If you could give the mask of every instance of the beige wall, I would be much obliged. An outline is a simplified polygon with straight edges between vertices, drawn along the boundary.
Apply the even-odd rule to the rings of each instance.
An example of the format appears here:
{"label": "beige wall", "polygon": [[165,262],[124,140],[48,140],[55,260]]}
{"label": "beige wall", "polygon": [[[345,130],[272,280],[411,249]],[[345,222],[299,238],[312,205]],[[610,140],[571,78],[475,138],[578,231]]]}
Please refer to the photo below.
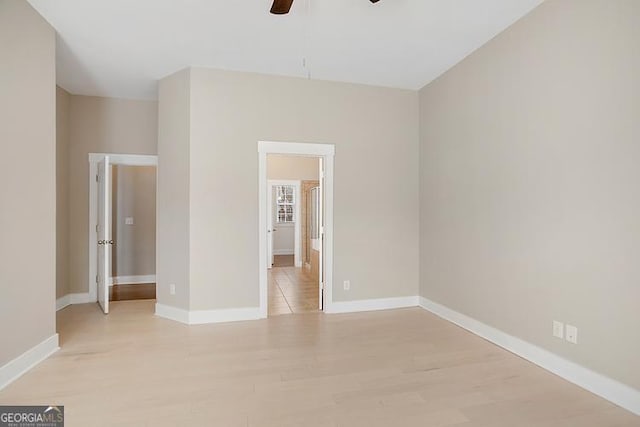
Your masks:
{"label": "beige wall", "polygon": [[69,248],[70,252],[69,291],[73,293],[89,292],[88,265],[88,219],[89,171],[88,154],[92,152],[101,153],[142,154],[155,155],[157,151],[157,103],[153,101],[142,101],[72,95],[70,99],[69,196]]}
{"label": "beige wall", "polygon": [[[135,166],[113,165],[113,193],[112,197],[113,217],[113,235],[116,241],[113,247],[112,266],[112,276],[130,276],[151,275],[155,274],[156,241],[155,237],[156,229],[156,168],[152,166]],[[133,218],[133,224],[125,224],[128,217]]]}
{"label": "beige wall", "polygon": [[[421,295],[578,363],[640,389],[640,336],[635,329],[640,323],[640,226],[640,79],[640,1],[563,0],[548,1],[420,92],[421,118]],[[553,319],[579,327],[577,346],[551,337]]]}
{"label": "beige wall", "polygon": [[0,160],[0,237],[0,367],[55,334],[56,254],[56,106],[55,67],[55,32],[39,14],[25,1],[13,0],[0,0],[0,139],[3,150]]}
{"label": "beige wall", "polygon": [[319,173],[319,159],[314,157],[284,156],[280,155],[267,155],[267,171],[268,179],[281,180],[317,180]]}
{"label": "beige wall", "polygon": [[69,242],[69,197],[68,193],[69,181],[69,114],[70,94],[63,89],[57,86],[56,91],[56,223],[56,299],[69,293]]}
{"label": "beige wall", "polygon": [[[158,109],[159,125],[158,135],[157,216],[157,238],[159,242],[169,242],[157,246],[156,263],[156,273],[157,279],[156,294],[158,303],[164,304],[184,309],[189,309],[189,264],[190,244],[189,233],[190,221],[189,217],[190,203],[190,162],[189,158],[190,152],[189,142],[190,132],[190,70],[184,70],[159,81],[159,105]],[[176,288],[175,296],[169,293],[169,284],[174,284]]]}
{"label": "beige wall", "polygon": [[[219,309],[236,307],[257,307],[259,303],[258,252],[258,168],[257,141],[262,140],[329,143],[336,145],[335,170],[335,194],[334,301],[417,295],[418,288],[418,97],[416,92],[310,80],[196,68],[191,70],[190,201],[190,309]],[[346,279],[351,280],[351,291],[343,291],[341,283]]]}

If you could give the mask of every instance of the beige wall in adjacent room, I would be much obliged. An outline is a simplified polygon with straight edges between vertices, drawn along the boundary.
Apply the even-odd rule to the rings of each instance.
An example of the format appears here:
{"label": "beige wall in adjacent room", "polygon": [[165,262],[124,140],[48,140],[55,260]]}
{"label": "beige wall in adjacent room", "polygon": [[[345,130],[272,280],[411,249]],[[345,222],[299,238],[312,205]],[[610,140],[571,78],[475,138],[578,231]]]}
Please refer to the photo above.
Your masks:
{"label": "beige wall in adjacent room", "polygon": [[277,155],[267,155],[267,171],[268,179],[279,180],[317,180],[319,175],[319,158],[315,157],[289,156]]}
{"label": "beige wall in adjacent room", "polygon": [[[112,221],[115,244],[113,248],[112,263],[112,276],[132,276],[155,275],[156,239],[156,166],[135,166],[113,165],[113,193],[112,198],[113,216]],[[126,218],[132,218],[134,224],[126,224]]]}
{"label": "beige wall in adjacent room", "polygon": [[[640,2],[633,0],[568,0],[546,2],[421,91],[421,223],[421,295],[640,390],[640,334],[635,330],[640,323],[640,78]],[[567,322],[579,328],[577,346],[552,337],[552,320]]]}
{"label": "beige wall in adjacent room", "polygon": [[[156,294],[158,303],[188,310],[190,290],[189,282],[190,226],[190,191],[189,187],[190,179],[190,70],[186,69],[161,80],[159,84],[159,100],[158,113],[159,121],[158,140],[157,209],[157,241],[167,243],[158,245],[156,257]],[[174,284],[176,288],[176,295],[170,295],[169,284]]]}
{"label": "beige wall in adjacent room", "polygon": [[[259,306],[258,245],[258,163],[257,143],[261,140],[335,144],[334,300],[340,301],[417,295],[418,288],[418,94],[412,91],[196,68],[191,70],[190,201],[190,306],[192,310],[255,307]],[[342,282],[345,278],[351,280],[351,291],[343,291]]]}
{"label": "beige wall in adjacent room", "polygon": [[56,229],[56,299],[69,293],[69,198],[68,194],[69,180],[69,114],[70,94],[63,89],[57,86],[56,91],[56,220],[57,224]]}
{"label": "beige wall in adjacent room", "polygon": [[49,338],[55,335],[56,253],[56,112],[55,53],[55,31],[26,1],[0,0],[0,139],[3,151],[0,157],[0,248],[0,367]]}
{"label": "beige wall in adjacent room", "polygon": [[89,170],[88,153],[99,153],[140,154],[153,155],[157,154],[157,131],[158,127],[157,102],[72,95],[70,101],[69,214],[69,245],[70,252],[69,291],[73,293],[89,292],[88,268],[89,192]]}

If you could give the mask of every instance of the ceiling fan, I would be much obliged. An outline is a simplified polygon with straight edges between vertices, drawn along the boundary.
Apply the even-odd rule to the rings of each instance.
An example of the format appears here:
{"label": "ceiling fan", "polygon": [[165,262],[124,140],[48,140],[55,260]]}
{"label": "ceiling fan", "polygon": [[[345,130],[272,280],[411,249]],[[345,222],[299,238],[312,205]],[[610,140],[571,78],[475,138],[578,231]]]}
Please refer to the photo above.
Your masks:
{"label": "ceiling fan", "polygon": [[[270,12],[274,14],[280,15],[289,13],[291,7],[294,0],[274,0]],[[370,0],[371,3],[376,3],[380,0]]]}

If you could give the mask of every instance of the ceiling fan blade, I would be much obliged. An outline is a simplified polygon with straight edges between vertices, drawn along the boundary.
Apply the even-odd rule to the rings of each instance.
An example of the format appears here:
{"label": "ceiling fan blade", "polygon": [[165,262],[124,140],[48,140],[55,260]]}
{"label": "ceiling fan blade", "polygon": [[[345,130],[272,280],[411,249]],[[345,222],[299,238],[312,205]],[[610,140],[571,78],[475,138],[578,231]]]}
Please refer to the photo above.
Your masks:
{"label": "ceiling fan blade", "polygon": [[373,3],[376,3],[380,0],[370,0],[372,4]]}
{"label": "ceiling fan blade", "polygon": [[291,7],[293,2],[293,0],[274,0],[270,11],[273,14],[285,14],[289,13]]}

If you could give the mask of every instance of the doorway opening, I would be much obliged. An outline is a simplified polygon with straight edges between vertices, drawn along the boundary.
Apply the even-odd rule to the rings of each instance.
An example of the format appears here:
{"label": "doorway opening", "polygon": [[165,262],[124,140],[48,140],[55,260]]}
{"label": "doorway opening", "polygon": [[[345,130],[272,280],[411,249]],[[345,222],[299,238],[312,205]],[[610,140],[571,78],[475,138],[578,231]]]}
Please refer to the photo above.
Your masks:
{"label": "doorway opening", "polygon": [[331,293],[333,254],[333,166],[334,146],[323,144],[260,142],[258,146],[259,154],[259,187],[260,201],[259,205],[260,275],[260,308],[262,317],[286,314],[327,311],[331,303]]}
{"label": "doorway opening", "polygon": [[90,166],[89,277],[91,299],[98,302],[103,312],[108,315],[111,301],[117,301],[141,299],[155,299],[156,293],[155,260],[156,238],[156,180],[157,156],[111,154],[93,154],[89,155]]}

